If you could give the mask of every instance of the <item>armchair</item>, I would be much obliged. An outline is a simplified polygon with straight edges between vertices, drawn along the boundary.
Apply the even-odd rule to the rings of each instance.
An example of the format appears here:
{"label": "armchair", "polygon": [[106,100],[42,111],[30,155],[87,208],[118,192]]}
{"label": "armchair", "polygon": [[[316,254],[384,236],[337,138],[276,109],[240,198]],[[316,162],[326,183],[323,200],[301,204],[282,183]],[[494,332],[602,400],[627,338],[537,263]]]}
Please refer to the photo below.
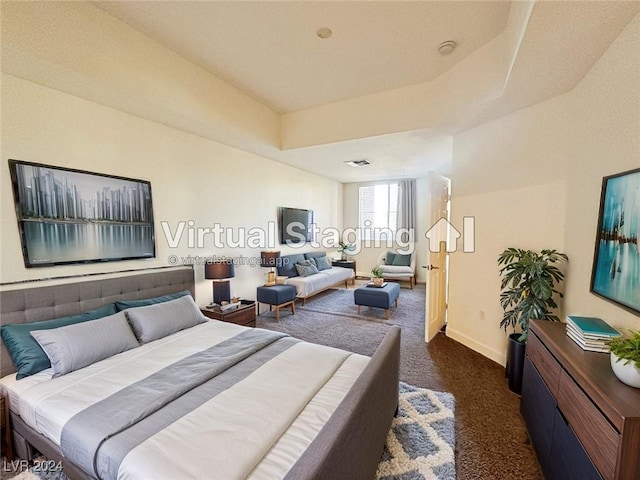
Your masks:
{"label": "armchair", "polygon": [[398,261],[394,262],[392,257],[391,262],[387,262],[387,257],[391,254],[395,256],[400,254],[391,251],[382,253],[379,257],[377,264],[382,271],[384,279],[402,279],[410,281],[410,287],[412,290],[415,283],[416,256],[414,251],[410,256],[409,265],[401,265],[407,262]]}

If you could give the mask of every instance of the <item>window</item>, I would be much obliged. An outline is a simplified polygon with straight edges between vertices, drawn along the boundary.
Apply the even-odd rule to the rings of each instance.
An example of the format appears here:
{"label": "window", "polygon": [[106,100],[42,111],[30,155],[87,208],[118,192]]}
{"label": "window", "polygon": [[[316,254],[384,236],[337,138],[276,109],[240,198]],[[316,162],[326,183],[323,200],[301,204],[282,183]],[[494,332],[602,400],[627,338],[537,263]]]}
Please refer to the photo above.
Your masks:
{"label": "window", "polygon": [[387,236],[392,239],[397,227],[398,203],[398,183],[386,183],[359,187],[359,225],[361,232],[361,239],[379,239]]}

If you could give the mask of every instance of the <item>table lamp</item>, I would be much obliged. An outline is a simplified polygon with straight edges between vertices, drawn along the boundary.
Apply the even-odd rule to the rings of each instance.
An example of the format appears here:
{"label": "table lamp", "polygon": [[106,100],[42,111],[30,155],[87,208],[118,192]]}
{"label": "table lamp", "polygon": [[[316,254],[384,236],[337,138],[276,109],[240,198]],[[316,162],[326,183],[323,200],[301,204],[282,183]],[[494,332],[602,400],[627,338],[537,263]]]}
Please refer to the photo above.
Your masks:
{"label": "table lamp", "polygon": [[205,263],[205,279],[209,279],[213,280],[213,303],[220,304],[224,301],[229,302],[231,297],[230,294],[230,283],[229,279],[234,277],[234,267],[233,262],[226,260]]}
{"label": "table lamp", "polygon": [[266,286],[270,286],[275,285],[276,281],[276,273],[273,268],[278,264],[278,260],[280,256],[280,251],[261,251],[261,267],[268,267],[271,269],[268,273]]}

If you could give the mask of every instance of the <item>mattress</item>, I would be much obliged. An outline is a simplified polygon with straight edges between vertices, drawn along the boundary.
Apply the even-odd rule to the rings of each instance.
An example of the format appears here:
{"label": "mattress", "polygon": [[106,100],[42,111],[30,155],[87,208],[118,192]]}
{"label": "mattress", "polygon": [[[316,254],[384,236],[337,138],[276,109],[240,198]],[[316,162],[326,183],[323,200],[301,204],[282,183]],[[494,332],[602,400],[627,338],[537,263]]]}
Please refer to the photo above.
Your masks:
{"label": "mattress", "polygon": [[[217,478],[282,478],[313,440],[368,363],[368,357],[288,338],[278,339],[287,345],[277,350],[233,381],[224,379],[224,388],[217,386],[215,396],[200,400],[175,419],[164,408],[153,414],[161,420],[162,428],[153,428],[153,433],[133,442],[134,447],[123,453],[115,468],[112,460],[103,460],[106,466],[98,467],[101,478],[211,478],[213,464]],[[31,427],[61,447],[64,453],[82,466],[82,461],[74,458],[77,453],[64,451],[84,443],[82,436],[92,432],[79,430],[80,439],[72,437],[87,412],[95,410],[98,418],[116,415],[100,409],[134,385],[143,384],[147,379],[164,372],[167,368],[223,342],[245,335],[248,329],[260,336],[260,329],[249,329],[229,323],[210,321],[114,356],[58,378],[51,378],[51,371],[45,371],[18,381],[11,375],[2,379],[0,385],[8,393],[10,408]],[[107,441],[99,441],[101,449],[119,450],[113,439],[113,449]],[[182,405],[183,397],[169,402],[171,406]],[[188,390],[192,397],[197,395],[201,386]],[[251,358],[240,363],[252,364]]]}

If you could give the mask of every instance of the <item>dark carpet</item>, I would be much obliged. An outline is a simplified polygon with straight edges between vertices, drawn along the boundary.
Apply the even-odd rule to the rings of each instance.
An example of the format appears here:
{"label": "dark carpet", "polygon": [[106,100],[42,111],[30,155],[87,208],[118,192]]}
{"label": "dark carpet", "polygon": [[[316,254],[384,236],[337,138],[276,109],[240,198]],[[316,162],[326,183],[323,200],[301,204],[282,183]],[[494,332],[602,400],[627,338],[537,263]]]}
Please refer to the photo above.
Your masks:
{"label": "dark carpet", "polygon": [[358,317],[353,300],[353,288],[330,290],[308,299],[305,306],[297,303],[295,316],[281,310],[280,323],[276,323],[274,313],[265,313],[256,318],[258,327],[284,332],[301,339],[371,356],[391,325],[399,325],[402,329],[400,377],[402,381],[420,387],[452,393],[456,404],[456,470],[458,479],[521,479],[526,480],[543,478],[532,448],[529,444],[524,424],[519,412],[519,397],[509,391],[504,376],[504,368],[499,365],[442,334],[438,334],[427,346],[424,342],[424,285],[418,285],[412,290],[402,287],[397,309],[392,307],[389,320],[384,320],[384,310],[364,307]]}

